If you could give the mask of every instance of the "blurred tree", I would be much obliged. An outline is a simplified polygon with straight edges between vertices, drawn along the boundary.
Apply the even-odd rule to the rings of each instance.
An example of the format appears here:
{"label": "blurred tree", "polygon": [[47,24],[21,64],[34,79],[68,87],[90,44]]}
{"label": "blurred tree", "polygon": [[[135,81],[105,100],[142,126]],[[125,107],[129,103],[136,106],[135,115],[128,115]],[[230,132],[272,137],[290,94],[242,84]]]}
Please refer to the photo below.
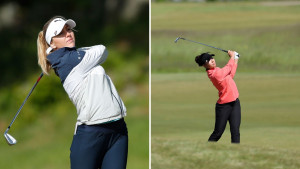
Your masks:
{"label": "blurred tree", "polygon": [[[0,2],[0,49],[1,53],[0,60],[0,70],[2,73],[0,83],[0,89],[12,83],[17,83],[22,81],[28,77],[28,75],[40,70],[37,64],[36,39],[39,32],[48,19],[56,15],[61,15],[75,20],[77,24],[76,43],[77,46],[88,46],[102,43],[108,46],[112,46],[116,45],[115,49],[119,50],[120,57],[130,59],[138,65],[141,65],[139,69],[145,72],[145,64],[138,64],[142,60],[137,58],[143,56],[148,57],[149,31],[149,6],[147,0],[142,0],[138,1],[132,0],[75,0],[71,1],[67,0],[48,0],[44,1],[34,0],[5,0]],[[126,11],[136,11],[132,18],[128,19],[124,18]],[[132,6],[133,3],[138,5]],[[129,7],[134,8],[128,10]],[[134,10],[136,8],[139,10]]]}

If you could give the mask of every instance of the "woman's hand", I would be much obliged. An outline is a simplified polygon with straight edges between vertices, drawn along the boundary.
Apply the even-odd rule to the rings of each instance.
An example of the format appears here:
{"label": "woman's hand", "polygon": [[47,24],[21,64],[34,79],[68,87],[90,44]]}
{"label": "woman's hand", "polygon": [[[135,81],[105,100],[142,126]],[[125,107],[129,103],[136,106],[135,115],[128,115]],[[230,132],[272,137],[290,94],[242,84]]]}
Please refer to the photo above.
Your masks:
{"label": "woman's hand", "polygon": [[234,59],[235,55],[235,51],[228,50],[228,54],[230,58]]}

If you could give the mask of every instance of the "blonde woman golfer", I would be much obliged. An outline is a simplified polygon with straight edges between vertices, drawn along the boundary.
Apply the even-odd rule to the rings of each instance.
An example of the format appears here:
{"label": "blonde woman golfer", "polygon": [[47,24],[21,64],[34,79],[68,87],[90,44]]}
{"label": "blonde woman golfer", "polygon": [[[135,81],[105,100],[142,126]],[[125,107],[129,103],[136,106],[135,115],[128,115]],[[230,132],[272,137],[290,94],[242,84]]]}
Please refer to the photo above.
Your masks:
{"label": "blonde woman golfer", "polygon": [[70,151],[71,169],[126,169],[128,146],[128,137],[126,124],[124,118],[126,115],[126,109],[111,79],[106,73],[104,69],[101,65],[108,57],[108,52],[105,46],[101,45],[97,45],[88,47],[80,48],[75,48],[75,37],[73,29],[76,25],[75,21],[59,16],[55,16],[44,25],[43,30],[39,32],[37,43],[38,51],[38,62],[45,74],[48,74],[52,68],[56,74],[60,79],[63,86],[70,99],[76,107],[78,116],[76,125],[76,129]]}

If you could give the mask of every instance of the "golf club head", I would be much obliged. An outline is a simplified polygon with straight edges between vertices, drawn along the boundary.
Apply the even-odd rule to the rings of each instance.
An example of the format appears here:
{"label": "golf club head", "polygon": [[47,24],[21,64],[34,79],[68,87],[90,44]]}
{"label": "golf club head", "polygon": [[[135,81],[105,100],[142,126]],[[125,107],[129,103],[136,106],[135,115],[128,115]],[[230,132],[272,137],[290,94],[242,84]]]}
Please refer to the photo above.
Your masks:
{"label": "golf club head", "polygon": [[173,42],[177,43],[178,40],[182,38],[180,37],[176,38],[177,39]]}
{"label": "golf club head", "polygon": [[180,37],[176,38],[177,39],[173,42],[177,43],[178,40],[181,39],[185,40],[185,38]]}
{"label": "golf club head", "polygon": [[13,145],[15,145],[17,142],[17,140],[9,134],[8,133],[4,133],[4,136],[7,142],[10,146]]}

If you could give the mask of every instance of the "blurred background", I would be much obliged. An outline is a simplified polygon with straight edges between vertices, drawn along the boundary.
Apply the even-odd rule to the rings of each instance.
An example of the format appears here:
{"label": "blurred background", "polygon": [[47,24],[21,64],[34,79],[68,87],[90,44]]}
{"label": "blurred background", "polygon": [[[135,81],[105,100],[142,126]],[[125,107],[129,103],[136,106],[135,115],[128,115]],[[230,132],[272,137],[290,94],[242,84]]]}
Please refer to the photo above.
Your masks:
{"label": "blurred background", "polygon": [[[109,52],[109,56],[103,66],[114,82],[127,108],[128,113],[126,120],[129,132],[129,146],[128,167],[137,169],[148,168],[149,164],[149,93],[149,4],[148,0],[72,0],[47,0],[43,1],[33,0],[5,0],[0,2],[0,49],[1,53],[0,60],[0,71],[2,72],[0,80],[0,133],[4,132],[41,72],[40,68],[37,63],[37,49],[36,42],[38,34],[42,29],[44,24],[53,16],[58,15],[73,19],[77,23],[75,35],[77,47],[81,47],[102,44],[106,46]],[[7,145],[3,136],[0,140],[0,169],[27,168],[70,168],[69,161],[69,150],[72,139],[77,115],[76,110],[65,92],[58,77],[52,72],[50,76],[44,76],[37,86],[22,110],[9,132],[18,140],[17,144],[11,147]]]}
{"label": "blurred background", "polygon": [[[167,168],[178,169],[186,168],[233,169],[259,169],[300,168],[300,103],[300,54],[300,1],[222,0],[207,1],[191,0],[152,0],[151,8],[151,158],[152,169],[163,169]],[[222,67],[228,62],[228,55],[223,52],[197,44],[182,40],[174,43],[176,37],[182,37],[224,49],[236,50],[241,55],[235,79],[239,91],[242,110],[241,133],[241,145],[231,145],[229,125],[218,143],[214,144],[206,143],[214,128],[215,116],[215,104],[218,98],[218,92],[208,78],[204,68],[198,67],[194,60],[195,56],[205,52],[210,52],[215,54],[217,66]]]}

